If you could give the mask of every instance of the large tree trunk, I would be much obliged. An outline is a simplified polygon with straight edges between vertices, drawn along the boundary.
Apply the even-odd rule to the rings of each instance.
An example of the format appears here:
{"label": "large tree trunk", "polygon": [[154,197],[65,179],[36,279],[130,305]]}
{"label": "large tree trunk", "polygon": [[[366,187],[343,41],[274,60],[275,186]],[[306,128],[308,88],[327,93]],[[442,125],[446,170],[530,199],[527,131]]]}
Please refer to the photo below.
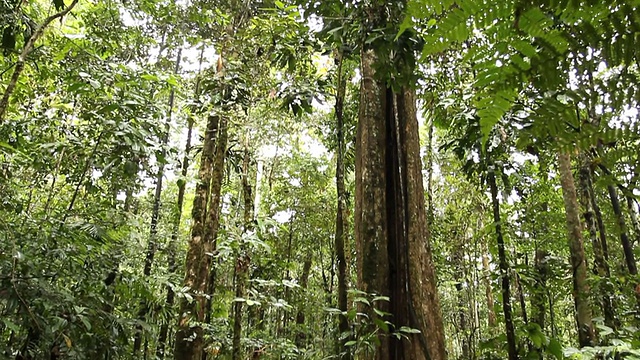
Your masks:
{"label": "large tree trunk", "polygon": [[492,203],[494,225],[496,233],[498,249],[499,263],[501,282],[501,288],[503,308],[507,341],[508,356],[509,360],[517,360],[518,356],[515,333],[512,316],[511,296],[510,287],[509,268],[502,231],[502,226],[500,214],[500,203],[498,197],[498,191],[495,174],[494,170],[490,170],[488,176],[488,181],[490,188]]}
{"label": "large tree trunk", "polygon": [[616,328],[616,323],[614,309],[612,303],[612,296],[607,285],[610,275],[609,267],[605,258],[603,249],[598,232],[598,228],[593,203],[593,188],[592,173],[588,157],[583,152],[579,159],[580,166],[578,176],[578,182],[580,193],[580,202],[584,211],[583,216],[586,225],[589,232],[589,236],[592,244],[594,260],[594,272],[602,279],[597,286],[606,325],[612,328]]}
{"label": "large tree trunk", "polygon": [[[372,49],[364,49],[362,55],[362,77],[359,121],[356,142],[356,242],[358,249],[358,277],[360,289],[369,293],[376,293],[389,296],[391,302],[373,304],[378,308],[393,314],[390,320],[396,329],[405,326],[420,330],[420,334],[410,334],[409,340],[379,335],[380,345],[376,350],[375,359],[400,359],[433,360],[446,359],[443,328],[430,245],[427,240],[427,227],[414,92],[403,87],[399,93],[394,93],[381,82],[373,69],[378,57]],[[369,315],[374,319],[380,317],[369,310]]]}
{"label": "large tree trunk", "polygon": [[566,213],[567,228],[571,258],[571,264],[573,284],[573,295],[575,304],[579,341],[580,346],[592,346],[595,342],[595,337],[592,324],[592,315],[589,300],[590,289],[587,280],[587,274],[582,232],[582,226],[580,222],[579,208],[573,175],[571,171],[571,161],[570,156],[566,153],[558,153],[558,165],[563,193],[564,204]]}
{"label": "large tree trunk", "polygon": [[[337,79],[337,89],[335,107],[336,124],[337,134],[336,169],[337,210],[335,228],[335,248],[338,271],[338,292],[337,296],[338,300],[338,309],[344,313],[348,310],[347,285],[347,259],[345,253],[345,243],[348,238],[347,213],[346,204],[345,175],[344,154],[345,150],[344,129],[344,115],[343,111],[346,88],[346,80],[343,74],[343,65],[344,59],[341,51],[336,55],[338,60]],[[342,335],[349,331],[349,326],[347,318],[344,314],[339,317],[339,337],[345,340],[336,342],[338,346],[337,353],[342,353],[344,349],[344,344],[352,337]],[[351,359],[350,352],[346,351],[342,359]]]}
{"label": "large tree trunk", "polygon": [[206,296],[208,277],[212,261],[210,254],[214,251],[219,222],[219,206],[220,202],[227,140],[227,123],[224,117],[210,115],[205,133],[199,177],[193,204],[191,236],[185,262],[186,273],[183,285],[189,288],[194,297],[194,301],[183,299],[180,305],[180,315],[176,335],[174,356],[175,360],[201,360],[204,345],[203,330],[200,324],[205,318]]}

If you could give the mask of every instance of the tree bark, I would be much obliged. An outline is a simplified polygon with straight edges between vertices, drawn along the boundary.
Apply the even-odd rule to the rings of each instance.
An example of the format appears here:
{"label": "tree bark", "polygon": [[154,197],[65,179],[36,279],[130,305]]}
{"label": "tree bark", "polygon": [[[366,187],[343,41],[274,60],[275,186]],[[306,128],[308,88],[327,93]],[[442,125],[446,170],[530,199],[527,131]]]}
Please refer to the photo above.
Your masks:
{"label": "tree bark", "polygon": [[503,237],[500,210],[500,203],[498,197],[498,191],[494,169],[490,169],[488,175],[488,181],[490,188],[492,202],[493,216],[498,248],[499,263],[501,282],[501,288],[503,308],[507,341],[508,356],[509,360],[517,360],[518,356],[515,333],[512,316],[511,295],[510,288],[509,267],[506,255],[505,245]]}
{"label": "tree bark", "polygon": [[[296,345],[298,349],[304,349],[306,345],[307,333],[301,329],[305,322],[305,315],[304,308],[301,304],[296,315],[296,324],[298,329],[298,333],[296,335]],[[302,273],[300,277],[300,288],[303,292],[307,290],[308,286],[308,280],[311,268],[312,262],[312,254],[310,250],[304,262],[303,267]]]}
{"label": "tree bark", "polygon": [[627,207],[632,225],[634,230],[635,236],[631,244],[632,246],[638,243],[640,238],[640,223],[638,220],[637,214],[634,205],[635,200],[631,196],[627,195],[626,198]]}
{"label": "tree bark", "polygon": [[[183,285],[189,288],[193,295],[194,301],[183,298],[181,302],[178,329],[176,333],[174,357],[177,360],[201,360],[204,345],[203,330],[200,324],[205,318],[206,299],[205,294],[208,288],[208,281],[219,223],[219,212],[227,139],[227,125],[226,118],[215,115],[209,117],[205,134],[198,182],[193,204],[191,236],[185,262],[186,272]],[[211,190],[209,196],[209,186]]]}
{"label": "tree bark", "polygon": [[573,284],[573,294],[576,312],[576,319],[578,330],[579,343],[581,347],[594,345],[595,341],[595,336],[592,323],[592,316],[589,301],[590,290],[587,281],[587,274],[582,232],[582,226],[580,222],[579,208],[573,175],[571,171],[571,161],[570,156],[566,153],[558,153],[558,165],[566,214],[567,230],[568,234]]}
{"label": "tree bark", "polygon": [[492,288],[490,279],[491,273],[489,265],[489,258],[485,252],[482,257],[484,285],[485,287],[485,293],[487,305],[488,319],[488,324],[489,328],[495,328],[497,325],[497,318],[495,312],[494,305],[494,301],[492,293]]}
{"label": "tree bark", "polygon": [[[336,161],[336,175],[337,207],[335,229],[335,248],[338,271],[338,292],[337,296],[338,300],[338,308],[345,315],[348,309],[347,286],[347,261],[345,253],[345,243],[348,239],[348,227],[347,223],[348,219],[346,205],[345,175],[344,154],[345,150],[344,139],[344,103],[346,88],[346,80],[343,74],[343,69],[344,57],[341,51],[337,55],[338,66],[337,71],[337,90],[335,102],[335,109],[337,138]],[[338,346],[336,353],[341,354],[345,348],[344,344],[351,339],[351,336],[344,336],[349,330],[348,318],[344,315],[340,315],[339,320],[339,333],[338,337],[344,340],[335,342]],[[342,359],[350,359],[351,355],[349,351],[345,351]]]}
{"label": "tree bark", "polygon": [[[243,165],[241,173],[244,204],[244,233],[250,232],[253,227],[254,216],[253,211],[254,207],[252,186],[250,185],[249,178],[250,152],[246,146],[244,153]],[[236,298],[244,298],[245,296],[248,279],[248,271],[250,263],[250,258],[247,247],[241,243],[235,269],[236,279],[235,286],[236,284],[235,294]],[[245,356],[241,345],[242,331],[243,306],[244,302],[240,301],[235,301],[233,305],[233,320],[232,351],[232,360],[242,360]]]}
{"label": "tree bark", "polygon": [[464,292],[463,283],[465,276],[463,258],[463,247],[461,245],[454,254],[455,272],[455,276],[457,280],[455,287],[456,287],[457,297],[457,304],[458,322],[456,331],[461,345],[461,355],[460,359],[470,359],[470,345],[468,339],[468,333],[469,331],[467,317],[467,310],[469,307],[465,300],[465,296]]}
{"label": "tree bark", "polygon": [[620,234],[620,240],[623,248],[626,266],[629,274],[634,275],[638,274],[636,262],[631,243],[628,236],[626,222],[624,218],[615,186],[611,184],[607,186],[607,187],[613,210],[618,226]]}
{"label": "tree bark", "polygon": [[612,303],[612,294],[607,284],[609,282],[610,274],[609,267],[604,255],[601,239],[598,235],[598,225],[596,220],[594,207],[592,201],[593,197],[593,184],[591,167],[588,157],[583,152],[578,159],[580,165],[578,174],[579,196],[583,211],[583,218],[589,232],[589,236],[592,244],[594,260],[594,273],[602,279],[597,285],[600,296],[600,300],[606,325],[612,328],[616,329],[616,322],[614,310]]}
{"label": "tree bark", "polygon": [[[188,125],[187,144],[186,142],[185,151],[181,167],[181,178],[178,182],[178,189],[177,204],[176,204],[168,256],[168,266],[170,274],[174,274],[177,269],[175,257],[183,208],[186,189],[186,183],[185,179],[188,172],[191,148],[191,140],[193,129],[193,121],[189,118]],[[163,359],[165,354],[166,341],[168,336],[169,324],[167,323],[161,325],[156,352],[157,359]],[[167,286],[167,293],[165,302],[165,306],[170,309],[173,305],[175,300],[175,294],[171,286]]]}
{"label": "tree bark", "polygon": [[536,275],[534,285],[534,289],[531,300],[532,306],[532,321],[540,326],[540,329],[544,330],[545,326],[546,310],[546,295],[547,281],[549,274],[550,267],[547,263],[549,255],[547,251],[540,249],[535,249],[534,266]]}
{"label": "tree bark", "polygon": [[[420,330],[420,334],[409,334],[409,341],[379,334],[380,345],[373,358],[380,360],[387,359],[446,359],[444,334],[430,245],[427,240],[427,226],[414,92],[402,87],[399,93],[394,93],[379,80],[375,70],[377,55],[374,50],[365,48],[362,53],[362,76],[360,110],[356,141],[356,208],[355,219],[359,288],[366,292],[389,296],[391,302],[373,304],[380,309],[392,314],[392,318],[380,320],[390,320],[396,329],[405,326]],[[380,319],[373,311],[368,311],[372,319]]]}

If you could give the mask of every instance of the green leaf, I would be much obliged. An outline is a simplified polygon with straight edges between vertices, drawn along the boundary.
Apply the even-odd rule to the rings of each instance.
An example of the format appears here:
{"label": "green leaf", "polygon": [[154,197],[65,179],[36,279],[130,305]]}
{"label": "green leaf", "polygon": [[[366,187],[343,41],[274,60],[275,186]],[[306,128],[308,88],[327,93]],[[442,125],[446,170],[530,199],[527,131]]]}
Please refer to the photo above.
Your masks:
{"label": "green leaf", "polygon": [[403,326],[397,331],[405,333],[418,334],[422,332],[418,329],[412,328],[405,326]]}
{"label": "green leaf", "polygon": [[13,331],[15,332],[19,332],[20,330],[20,326],[14,323],[10,320],[6,318],[5,318],[2,320],[4,324],[8,329]]}
{"label": "green leaf", "polygon": [[400,25],[399,30],[395,38],[394,37],[394,41],[396,41],[402,36],[405,31],[411,28],[413,28],[414,24],[413,20],[411,16],[406,16],[402,23]]}
{"label": "green leaf", "polygon": [[140,76],[143,79],[150,81],[159,81],[159,79],[156,75],[150,74],[144,74]]}
{"label": "green leaf", "polygon": [[81,321],[84,325],[88,332],[89,331],[90,331],[92,327],[90,323],[85,316],[79,316],[79,317]]}

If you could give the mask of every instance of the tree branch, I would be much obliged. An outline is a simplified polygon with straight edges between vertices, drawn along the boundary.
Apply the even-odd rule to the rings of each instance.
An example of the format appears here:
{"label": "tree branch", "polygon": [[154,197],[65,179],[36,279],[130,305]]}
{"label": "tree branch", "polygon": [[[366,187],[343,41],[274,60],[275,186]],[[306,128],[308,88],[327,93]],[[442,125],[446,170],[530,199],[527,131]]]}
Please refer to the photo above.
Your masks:
{"label": "tree branch", "polygon": [[32,51],[35,43],[44,33],[49,24],[55,20],[62,17],[71,11],[80,0],[73,0],[69,6],[62,10],[46,18],[38,27],[26,43],[16,62],[13,74],[9,83],[0,102],[0,124],[3,120],[9,103],[9,99],[15,88],[21,74],[24,69],[26,60]]}

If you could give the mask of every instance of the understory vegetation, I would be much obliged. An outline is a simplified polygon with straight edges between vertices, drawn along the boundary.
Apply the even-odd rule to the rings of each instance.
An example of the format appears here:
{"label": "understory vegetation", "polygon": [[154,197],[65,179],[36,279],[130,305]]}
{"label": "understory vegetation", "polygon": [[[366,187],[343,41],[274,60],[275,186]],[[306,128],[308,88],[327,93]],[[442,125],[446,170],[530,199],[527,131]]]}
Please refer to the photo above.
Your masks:
{"label": "understory vegetation", "polygon": [[60,359],[373,359],[377,360],[584,359],[640,359],[640,279],[637,266],[640,243],[640,0],[401,0],[219,0],[31,0],[0,0],[0,359]]}

